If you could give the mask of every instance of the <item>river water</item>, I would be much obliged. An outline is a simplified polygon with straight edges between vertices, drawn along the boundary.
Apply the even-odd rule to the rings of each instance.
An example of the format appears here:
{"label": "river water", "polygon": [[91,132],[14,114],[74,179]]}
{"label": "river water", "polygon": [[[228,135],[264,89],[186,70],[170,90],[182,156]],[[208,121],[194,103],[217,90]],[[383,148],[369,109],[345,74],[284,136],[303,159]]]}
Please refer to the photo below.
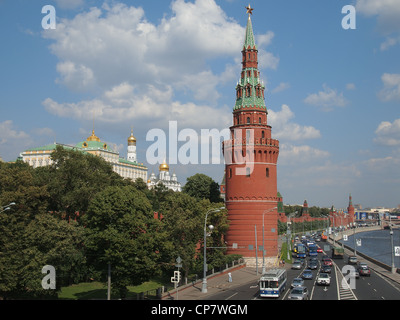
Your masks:
{"label": "river water", "polygon": [[[355,234],[356,240],[361,239],[361,246],[356,246],[356,251],[366,254],[370,257],[382,262],[390,267],[392,264],[391,245],[390,230],[377,230],[375,231],[368,231]],[[393,246],[400,246],[400,229],[393,229]],[[354,239],[354,235],[349,235],[347,241],[344,241],[344,245],[345,244],[353,249],[355,243]],[[394,255],[394,264],[396,268],[400,268],[400,257]]]}

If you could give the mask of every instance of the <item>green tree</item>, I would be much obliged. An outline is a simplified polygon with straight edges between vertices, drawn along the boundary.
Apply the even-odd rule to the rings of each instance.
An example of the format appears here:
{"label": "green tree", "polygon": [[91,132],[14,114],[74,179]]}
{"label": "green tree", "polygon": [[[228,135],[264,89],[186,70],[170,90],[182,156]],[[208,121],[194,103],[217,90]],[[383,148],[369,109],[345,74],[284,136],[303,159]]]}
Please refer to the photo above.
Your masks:
{"label": "green tree", "polygon": [[[169,265],[165,265],[165,270],[173,271],[175,260],[179,255],[183,261],[183,268],[184,276],[187,276],[191,270],[198,270],[202,265],[202,261],[203,254],[202,247],[204,235],[204,229],[205,215],[209,209],[221,207],[221,204],[213,204],[208,200],[199,200],[184,193],[168,193],[160,206],[160,211],[162,215],[162,226],[168,237],[168,249],[163,256],[163,261],[169,261]],[[217,212],[211,212],[208,216],[207,225],[213,224],[215,228],[208,239],[208,247],[223,247],[223,237],[228,227],[226,215],[226,210]],[[223,259],[224,250],[212,250],[207,260],[211,265],[214,261],[216,266],[221,263],[217,259]]]}
{"label": "green tree", "polygon": [[219,202],[223,202],[222,197],[221,199],[220,194],[219,185],[212,178],[206,175],[198,173],[188,178],[186,183],[183,188],[183,192],[191,196],[201,200],[206,199],[213,203]]}
{"label": "green tree", "polygon": [[96,194],[90,204],[87,213],[80,219],[86,228],[86,234],[85,247],[89,263],[93,265],[105,279],[108,269],[109,262],[112,270],[112,283],[113,291],[117,292],[122,299],[126,296],[128,285],[137,285],[148,280],[157,273],[160,256],[160,238],[162,234],[157,232],[160,228],[160,222],[154,218],[151,205],[144,193],[131,186],[111,186]]}
{"label": "green tree", "polygon": [[17,203],[9,210],[0,212],[0,296],[4,298],[39,298],[56,296],[58,290],[44,290],[41,286],[41,281],[44,276],[40,271],[47,263],[55,266],[58,278],[56,282],[58,287],[62,284],[80,280],[83,273],[81,267],[85,263],[80,246],[83,240],[83,228],[74,224],[70,224],[55,217],[48,213],[46,209],[48,204],[49,196],[47,188],[37,176],[37,170],[24,163],[18,161],[13,164],[0,164],[0,207],[12,202]]}
{"label": "green tree", "polygon": [[47,178],[46,184],[51,197],[49,206],[49,210],[60,212],[68,219],[76,217],[77,211],[81,215],[86,212],[91,201],[99,191],[103,190],[106,186],[124,185],[131,184],[125,180],[112,170],[112,166],[100,157],[74,150],[69,150],[57,145],[56,150],[52,153],[51,157],[53,164],[41,170],[43,175]]}

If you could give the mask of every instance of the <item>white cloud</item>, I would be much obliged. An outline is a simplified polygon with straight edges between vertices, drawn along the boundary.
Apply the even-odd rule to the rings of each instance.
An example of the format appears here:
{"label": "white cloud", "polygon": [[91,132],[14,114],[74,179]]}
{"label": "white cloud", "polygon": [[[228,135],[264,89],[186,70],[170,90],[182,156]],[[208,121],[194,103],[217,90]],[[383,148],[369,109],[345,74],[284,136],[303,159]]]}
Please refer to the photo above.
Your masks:
{"label": "white cloud", "polygon": [[337,90],[329,88],[326,84],[323,84],[323,90],[313,94],[308,95],[304,101],[305,103],[319,107],[320,107],[325,111],[331,111],[333,107],[343,107],[349,102],[344,98],[343,93],[338,93]]}
{"label": "white cloud", "polygon": [[179,81],[184,77],[197,74],[204,70],[208,59],[224,56],[234,57],[241,51],[241,40],[244,36],[244,28],[226,16],[220,7],[212,0],[198,0],[191,4],[178,0],[171,5],[173,15],[169,18],[163,18],[157,26],[147,21],[143,9],[118,3],[111,6],[105,5],[101,8],[92,8],[88,11],[77,15],[72,20],[62,19],[57,25],[57,29],[52,32],[43,32],[43,36],[54,41],[50,46],[51,50],[60,60],[58,70],[61,76],[60,80],[68,86],[72,83],[77,87],[85,87],[89,84],[95,84],[103,88],[117,85],[124,81],[147,84],[154,82],[171,83]]}
{"label": "white cloud", "polygon": [[377,136],[374,140],[376,143],[389,146],[396,146],[400,145],[400,119],[396,119],[392,123],[387,121],[381,122],[375,132]]}
{"label": "white cloud", "polygon": [[12,141],[21,140],[25,140],[29,139],[29,135],[23,131],[18,131],[14,129],[13,121],[9,120],[0,123],[0,145],[3,144],[9,143]]}
{"label": "white cloud", "polygon": [[295,115],[287,105],[282,105],[281,110],[276,112],[272,110],[268,110],[268,114],[269,124],[273,127],[274,137],[280,140],[293,141],[299,141],[309,139],[313,139],[320,138],[321,135],[319,130],[311,126],[302,126],[298,124],[291,122]]}
{"label": "white cloud", "polygon": [[353,83],[350,83],[346,84],[346,89],[349,90],[355,90],[356,88],[355,84]]}
{"label": "white cloud", "polygon": [[[92,7],[89,11],[80,13],[71,19],[60,19],[57,23],[57,29],[50,32],[43,31],[42,36],[52,41],[49,49],[59,60],[57,67],[58,76],[57,82],[75,91],[93,93],[94,97],[72,103],[56,101],[49,97],[42,102],[46,110],[58,116],[80,120],[91,119],[96,114],[96,121],[107,123],[132,120],[145,122],[149,126],[157,126],[170,120],[177,120],[186,126],[190,125],[196,128],[227,127],[231,124],[231,106],[217,106],[221,95],[220,88],[240,76],[240,62],[234,65],[232,61],[239,58],[246,29],[227,16],[214,0],[196,0],[192,2],[177,0],[171,3],[171,14],[165,15],[156,25],[147,20],[143,9],[115,2],[106,2],[100,7]],[[279,59],[264,49],[270,44],[274,36],[273,32],[267,31],[258,36],[260,51],[260,65],[264,68],[277,68]],[[213,66],[212,61],[219,58],[227,59],[225,65]],[[215,115],[210,119],[211,112]]]}
{"label": "white cloud", "polygon": [[290,88],[290,84],[286,82],[281,82],[277,87],[271,90],[272,93],[277,93],[285,90],[289,88]]}
{"label": "white cloud", "polygon": [[378,29],[381,34],[385,35],[386,39],[380,46],[380,50],[383,51],[387,50],[391,47],[397,45],[400,41],[400,6],[398,0],[357,0],[356,7],[357,12],[361,13],[368,17],[375,16],[377,17]]}
{"label": "white cloud", "polygon": [[398,0],[357,0],[356,7],[357,12],[359,12],[367,16],[377,16],[378,22],[378,26],[381,32],[385,33],[400,32],[400,6]]}
{"label": "white cloud", "polygon": [[381,78],[382,81],[384,85],[384,88],[380,91],[378,95],[381,100],[383,101],[400,100],[400,74],[394,74],[384,73]]}
{"label": "white cloud", "polygon": [[300,163],[305,164],[315,163],[316,162],[326,158],[330,156],[330,153],[327,151],[317,149],[307,145],[298,146],[290,144],[285,143],[280,145],[279,163],[285,165],[290,164],[294,164],[299,165]]}
{"label": "white cloud", "polygon": [[391,47],[396,45],[396,44],[400,43],[400,37],[387,37],[385,41],[381,44],[380,49],[381,51],[385,51],[387,50]]}
{"label": "white cloud", "polygon": [[[115,124],[133,120],[137,123],[146,124],[147,128],[152,127],[164,127],[170,121],[178,121],[179,126],[184,126],[194,128],[216,128],[227,127],[231,122],[231,110],[227,107],[217,109],[207,105],[199,105],[190,102],[184,103],[172,100],[172,90],[170,86],[162,88],[157,88],[151,85],[147,86],[146,90],[137,90],[137,88],[127,83],[123,83],[103,93],[101,97],[94,99],[81,101],[77,103],[59,103],[47,97],[43,102],[46,110],[50,113],[61,117],[90,120],[95,113],[97,119],[105,123]],[[211,119],[208,114],[214,114]]]}

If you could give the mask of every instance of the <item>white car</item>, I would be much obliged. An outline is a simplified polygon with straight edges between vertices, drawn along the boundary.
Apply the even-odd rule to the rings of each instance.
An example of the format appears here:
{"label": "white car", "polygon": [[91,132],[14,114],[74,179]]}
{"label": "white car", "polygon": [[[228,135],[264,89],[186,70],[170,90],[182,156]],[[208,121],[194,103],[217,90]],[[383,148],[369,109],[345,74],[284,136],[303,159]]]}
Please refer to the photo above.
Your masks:
{"label": "white car", "polygon": [[330,284],[331,276],[330,278],[329,274],[325,273],[319,273],[318,277],[317,275],[317,280],[316,280],[318,285],[325,285],[329,286]]}

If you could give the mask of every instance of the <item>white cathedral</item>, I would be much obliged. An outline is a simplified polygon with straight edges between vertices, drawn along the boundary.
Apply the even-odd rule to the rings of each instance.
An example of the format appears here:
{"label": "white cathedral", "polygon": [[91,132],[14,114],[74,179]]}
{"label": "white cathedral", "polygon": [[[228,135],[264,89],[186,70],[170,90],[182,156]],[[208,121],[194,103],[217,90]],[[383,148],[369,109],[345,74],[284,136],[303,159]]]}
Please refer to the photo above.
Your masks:
{"label": "white cathedral", "polygon": [[176,174],[174,172],[171,177],[169,171],[169,167],[165,160],[164,161],[159,167],[159,174],[157,178],[154,172],[153,172],[147,182],[147,185],[149,189],[154,188],[157,184],[162,184],[167,188],[171,190],[180,192],[182,190],[182,186],[181,185],[178,181]]}

